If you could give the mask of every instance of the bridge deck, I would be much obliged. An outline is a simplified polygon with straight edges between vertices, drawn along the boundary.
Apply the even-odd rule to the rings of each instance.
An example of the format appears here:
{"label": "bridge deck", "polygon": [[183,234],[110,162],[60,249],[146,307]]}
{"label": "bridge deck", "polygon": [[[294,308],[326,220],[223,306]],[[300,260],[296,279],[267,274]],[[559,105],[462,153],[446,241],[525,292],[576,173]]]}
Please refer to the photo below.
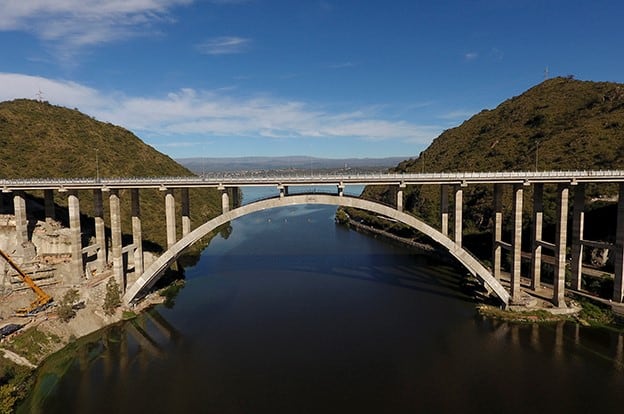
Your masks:
{"label": "bridge deck", "polygon": [[29,179],[0,179],[0,188],[3,193],[22,190],[38,190],[49,189],[61,191],[68,190],[150,188],[162,189],[171,188],[205,188],[275,186],[312,186],[335,185],[419,185],[434,184],[457,185],[505,183],[510,184],[561,183],[575,184],[579,183],[624,182],[624,171],[547,171],[543,172],[475,172],[453,173],[415,173],[355,174],[343,173],[339,174],[281,175],[220,175],[177,177],[121,177],[117,178]]}

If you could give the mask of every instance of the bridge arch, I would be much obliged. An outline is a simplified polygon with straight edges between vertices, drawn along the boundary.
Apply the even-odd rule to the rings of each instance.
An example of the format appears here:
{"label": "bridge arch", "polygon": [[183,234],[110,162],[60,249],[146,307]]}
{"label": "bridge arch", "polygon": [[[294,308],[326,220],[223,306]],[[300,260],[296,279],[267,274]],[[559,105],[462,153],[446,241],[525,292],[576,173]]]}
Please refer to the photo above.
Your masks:
{"label": "bridge arch", "polygon": [[389,217],[401,222],[427,235],[446,249],[473,274],[483,281],[486,286],[498,296],[505,306],[509,303],[510,295],[504,288],[480,262],[469,253],[441,232],[426,224],[415,217],[392,208],[375,202],[353,197],[323,194],[305,194],[275,198],[254,202],[226,212],[208,221],[189,233],[173,245],[148,267],[131,287],[126,292],[123,298],[124,302],[129,304],[138,299],[140,294],[153,286],[160,278],[164,272],[183,252],[187,248],[220,226],[237,218],[256,212],[275,208],[295,205],[318,204],[357,208]]}

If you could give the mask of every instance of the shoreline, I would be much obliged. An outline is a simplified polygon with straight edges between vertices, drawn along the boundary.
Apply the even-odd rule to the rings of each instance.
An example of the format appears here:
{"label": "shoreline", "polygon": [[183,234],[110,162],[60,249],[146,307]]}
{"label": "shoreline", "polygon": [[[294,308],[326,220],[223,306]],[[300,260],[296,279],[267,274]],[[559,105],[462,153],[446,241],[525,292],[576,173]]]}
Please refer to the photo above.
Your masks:
{"label": "shoreline", "polygon": [[[468,280],[462,285],[469,289],[475,301],[475,312],[484,317],[520,324],[551,323],[566,321],[577,323],[582,326],[589,326],[624,332],[624,315],[620,315],[598,298],[579,292],[571,292],[566,294],[567,307],[562,308],[556,308],[547,300],[543,299],[543,291],[540,295],[523,288],[522,303],[518,305],[510,305],[507,310],[490,304],[488,296],[483,296],[476,281]],[[428,244],[416,242],[411,239],[403,238],[388,232],[358,222],[349,217],[346,222],[339,222],[340,225],[345,225],[350,229],[368,234],[377,235],[416,249],[420,253],[431,253],[440,252],[438,248]],[[444,251],[439,259],[444,260],[450,260]],[[546,291],[549,289],[542,286],[542,290]]]}
{"label": "shoreline", "polygon": [[[86,281],[79,286],[79,290],[87,305],[83,308],[77,309],[75,314],[69,321],[62,321],[58,314],[61,301],[56,302],[56,306],[51,307],[33,316],[25,318],[8,317],[2,320],[3,326],[16,322],[22,326],[20,329],[0,339],[0,354],[3,358],[0,362],[4,381],[0,386],[0,412],[13,412],[28,396],[32,391],[37,372],[48,360],[63,352],[82,339],[115,325],[131,319],[168,300],[167,287],[152,292],[146,296],[134,307],[120,305],[110,315],[105,312],[101,295],[93,294],[112,277],[110,275],[97,281],[94,286]],[[25,291],[8,295],[3,304],[5,308],[13,308],[29,293]],[[75,287],[57,287],[49,290],[58,298],[63,297],[59,293]],[[176,286],[175,280],[170,286]]]}

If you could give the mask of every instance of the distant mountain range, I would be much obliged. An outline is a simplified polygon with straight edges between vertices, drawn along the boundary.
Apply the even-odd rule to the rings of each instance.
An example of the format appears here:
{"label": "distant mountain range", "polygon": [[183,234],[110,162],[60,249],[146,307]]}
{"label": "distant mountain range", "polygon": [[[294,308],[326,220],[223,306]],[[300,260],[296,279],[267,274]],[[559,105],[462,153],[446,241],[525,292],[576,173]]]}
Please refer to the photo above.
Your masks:
{"label": "distant mountain range", "polygon": [[410,157],[362,158],[348,158],[342,159],[320,158],[304,156],[291,156],[269,157],[254,156],[250,157],[236,157],[218,158],[214,157],[202,158],[190,158],[176,159],[177,162],[195,173],[200,174],[205,172],[234,171],[283,170],[304,170],[335,169],[371,169],[378,170],[390,168]]}

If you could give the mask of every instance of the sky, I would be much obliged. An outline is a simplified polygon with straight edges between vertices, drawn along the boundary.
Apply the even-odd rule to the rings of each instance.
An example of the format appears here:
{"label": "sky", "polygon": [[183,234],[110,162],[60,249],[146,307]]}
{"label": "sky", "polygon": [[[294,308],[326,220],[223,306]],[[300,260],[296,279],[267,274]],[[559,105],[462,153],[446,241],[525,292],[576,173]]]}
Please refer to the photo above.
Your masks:
{"label": "sky", "polygon": [[305,155],[330,158],[363,157],[416,157],[444,130],[455,127],[483,109],[490,109],[553,76],[573,76],[580,80],[624,82],[624,32],[621,28],[624,2],[597,0],[431,0],[0,0],[0,102],[20,98],[37,99],[78,110],[99,120],[127,128],[152,147],[174,158]]}

